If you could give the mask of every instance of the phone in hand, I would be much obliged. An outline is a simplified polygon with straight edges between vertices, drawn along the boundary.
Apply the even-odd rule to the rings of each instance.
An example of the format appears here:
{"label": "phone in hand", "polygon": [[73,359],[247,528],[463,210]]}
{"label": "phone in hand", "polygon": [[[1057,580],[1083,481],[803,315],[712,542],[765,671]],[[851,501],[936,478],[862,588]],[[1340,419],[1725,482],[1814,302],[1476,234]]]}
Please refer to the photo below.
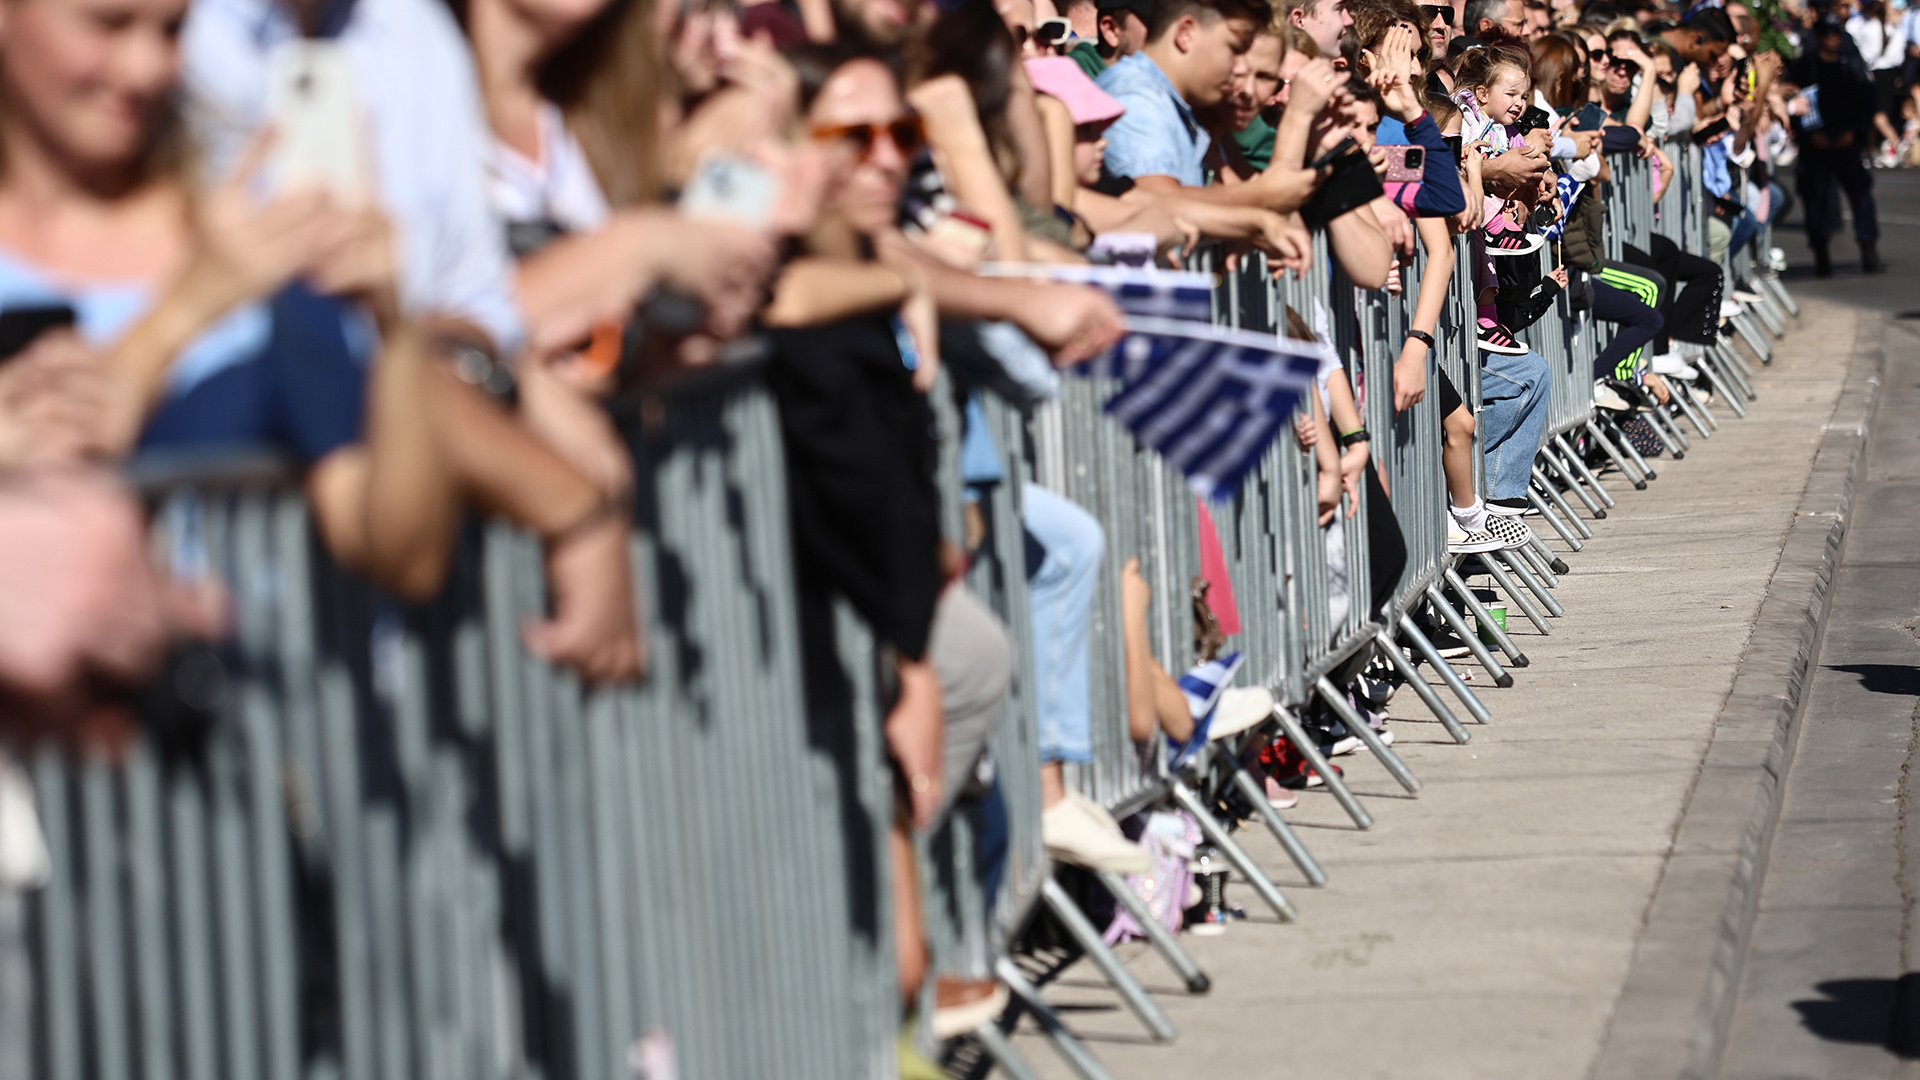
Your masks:
{"label": "phone in hand", "polygon": [[1339,143],[1322,154],[1307,166],[1315,170],[1327,167],[1340,158],[1351,152],[1357,151],[1358,147],[1357,140],[1352,136],[1348,136]]}
{"label": "phone in hand", "polygon": [[72,306],[62,303],[0,308],[0,365],[13,360],[43,334],[54,329],[72,327],[76,320],[76,314]]}
{"label": "phone in hand", "polygon": [[265,169],[269,185],[275,191],[318,188],[345,206],[358,206],[369,200],[369,174],[365,157],[365,127],[355,78],[346,53],[334,42],[301,39],[277,46],[269,61],[268,116],[275,137]]}
{"label": "phone in hand", "polygon": [[1547,128],[1551,123],[1551,117],[1546,111],[1538,106],[1529,106],[1514,124],[1515,131],[1522,136],[1530,131]]}
{"label": "phone in hand", "polygon": [[1723,116],[1695,131],[1692,136],[1693,140],[1697,145],[1704,146],[1718,138],[1730,130],[1730,124],[1727,118]]}
{"label": "phone in hand", "polygon": [[1383,180],[1390,183],[1418,183],[1424,180],[1425,149],[1418,146],[1390,145],[1382,147],[1387,157],[1387,168]]}
{"label": "phone in hand", "polygon": [[719,151],[710,151],[702,157],[678,201],[678,209],[689,218],[726,222],[753,228],[764,228],[770,223],[780,190],[779,181],[772,173],[744,157]]}

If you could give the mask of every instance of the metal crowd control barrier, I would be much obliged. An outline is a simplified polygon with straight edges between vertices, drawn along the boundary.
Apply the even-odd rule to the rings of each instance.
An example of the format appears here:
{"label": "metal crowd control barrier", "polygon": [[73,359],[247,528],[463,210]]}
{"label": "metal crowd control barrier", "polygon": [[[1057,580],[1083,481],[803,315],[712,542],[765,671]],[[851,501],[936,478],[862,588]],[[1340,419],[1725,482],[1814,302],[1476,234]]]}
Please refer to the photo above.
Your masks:
{"label": "metal crowd control barrier", "polygon": [[317,550],[301,501],[285,488],[169,487],[158,514],[178,566],[202,565],[233,585],[238,617],[216,721],[201,748],[140,741],[117,767],[44,752],[32,762],[54,879],[27,899],[32,1075],[57,1080],[134,1077],[608,1077],[636,1067],[656,1077],[891,1077],[897,1015],[884,838],[892,801],[872,710],[807,714],[777,416],[756,375],[736,371],[661,397],[632,436],[638,475],[634,560],[651,636],[651,677],[632,689],[592,693],[522,651],[517,626],[544,605],[537,546],[499,526],[476,529],[443,597],[405,610],[334,569]]}

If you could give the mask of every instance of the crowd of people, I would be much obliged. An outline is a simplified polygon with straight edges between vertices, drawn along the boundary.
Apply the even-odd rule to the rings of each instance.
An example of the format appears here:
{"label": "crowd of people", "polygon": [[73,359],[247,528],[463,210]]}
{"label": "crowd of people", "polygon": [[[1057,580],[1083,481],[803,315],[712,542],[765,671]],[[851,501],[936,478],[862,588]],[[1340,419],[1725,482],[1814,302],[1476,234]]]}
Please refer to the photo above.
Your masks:
{"label": "crowd of people", "polygon": [[[982,274],[982,264],[1184,263],[1203,242],[1290,276],[1314,267],[1317,236],[1346,282],[1395,295],[1420,274],[1388,388],[1397,411],[1435,395],[1444,432],[1445,522],[1394,522],[1348,373],[1330,351],[1292,437],[1316,457],[1323,527],[1370,502],[1375,530],[1438,528],[1461,555],[1527,546],[1531,471],[1547,422],[1549,370],[1527,329],[1562,298],[1602,325],[1595,404],[1625,413],[1668,406],[1672,381],[1700,378],[1674,344],[1717,341],[1743,287],[1722,268],[1796,202],[1823,275],[1847,197],[1863,270],[1881,269],[1869,166],[1905,161],[1920,127],[1920,23],[1884,3],[1662,5],[1656,0],[1065,0],[701,0],[0,0],[0,314],[43,313],[0,373],[0,706],[11,741],[71,732],[108,751],[126,737],[128,696],[176,635],[216,635],[227,618],[217,583],[172,580],[145,559],[137,509],[110,471],[130,459],[268,446],[295,464],[319,539],[336,561],[408,599],[431,597],[446,579],[465,514],[504,517],[543,541],[552,615],[524,632],[526,647],[598,684],[644,679],[648,654],[629,561],[632,458],[606,404],[627,389],[720,362],[743,337],[761,342],[782,429],[810,696],[832,696],[831,603],[844,598],[868,621],[892,668],[885,733],[898,789],[893,898],[903,1011],[929,979],[911,838],[980,793],[976,770],[1016,669],[1038,696],[1045,846],[1059,863],[1128,874],[1146,869],[1146,851],[1067,777],[1093,755],[1089,652],[1097,590],[1116,581],[1125,603],[1127,725],[1135,740],[1220,738],[1258,725],[1275,705],[1259,687],[1197,699],[1153,658],[1139,565],[1110,559],[1099,520],[1059,492],[1003,475],[975,396],[988,389],[1030,405],[1054,394],[1059,371],[1103,354],[1128,332],[1116,299],[1094,285]],[[1016,657],[1006,626],[958,581],[981,531],[943,538],[932,392],[960,388],[969,491],[1021,482],[1033,655]],[[1610,259],[1603,189],[1622,160],[1648,159],[1655,196],[1675,179],[1674,144],[1703,146],[1711,250],[1692,253],[1661,234]],[[295,62],[351,88],[365,126],[334,147],[358,168],[320,183],[292,175],[285,76]],[[1455,267],[1472,276],[1480,408],[1442,372],[1432,352]],[[937,977],[935,1033],[961,1032],[1006,1002],[993,981]],[[1282,807],[1315,778],[1282,744],[1269,756],[1268,799]],[[33,881],[32,843],[0,830],[0,876]],[[1327,310],[1288,311],[1292,337],[1328,337]],[[1329,724],[1330,750],[1357,742]]]}

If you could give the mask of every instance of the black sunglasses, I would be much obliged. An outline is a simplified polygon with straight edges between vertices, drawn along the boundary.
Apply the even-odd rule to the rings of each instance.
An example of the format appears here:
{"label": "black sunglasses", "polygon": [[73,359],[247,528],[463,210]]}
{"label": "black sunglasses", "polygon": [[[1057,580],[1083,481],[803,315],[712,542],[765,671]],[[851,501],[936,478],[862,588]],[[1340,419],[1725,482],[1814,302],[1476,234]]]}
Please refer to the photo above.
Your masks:
{"label": "black sunglasses", "polygon": [[1430,5],[1420,5],[1420,10],[1429,25],[1437,18],[1444,24],[1451,27],[1453,23],[1452,7],[1448,6]]}

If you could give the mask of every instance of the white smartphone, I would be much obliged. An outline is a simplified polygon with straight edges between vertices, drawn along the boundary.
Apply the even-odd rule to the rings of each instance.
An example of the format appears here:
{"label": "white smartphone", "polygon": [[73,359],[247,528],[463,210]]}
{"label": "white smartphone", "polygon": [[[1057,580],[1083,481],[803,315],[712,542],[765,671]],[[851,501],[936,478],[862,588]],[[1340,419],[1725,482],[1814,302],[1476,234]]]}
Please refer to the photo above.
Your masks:
{"label": "white smartphone", "polygon": [[750,160],[720,151],[710,151],[703,156],[679,198],[678,207],[689,218],[728,222],[752,228],[765,228],[770,222],[780,191],[779,178]]}
{"label": "white smartphone", "polygon": [[266,167],[266,178],[271,191],[319,187],[344,205],[360,205],[370,198],[363,115],[352,69],[345,53],[334,42],[298,40],[277,47],[269,64],[268,117],[276,136]]}

